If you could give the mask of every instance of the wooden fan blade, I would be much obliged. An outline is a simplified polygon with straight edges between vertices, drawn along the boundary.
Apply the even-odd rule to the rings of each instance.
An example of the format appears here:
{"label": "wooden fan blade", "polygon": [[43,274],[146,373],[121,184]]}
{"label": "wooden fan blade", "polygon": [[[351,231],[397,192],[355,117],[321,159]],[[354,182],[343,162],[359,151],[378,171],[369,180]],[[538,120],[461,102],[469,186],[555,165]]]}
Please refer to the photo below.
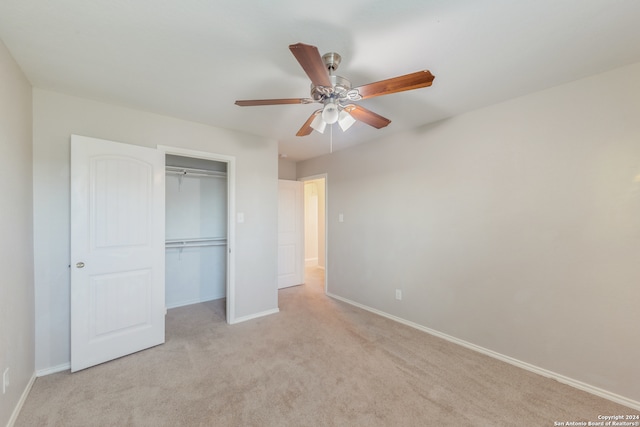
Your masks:
{"label": "wooden fan blade", "polygon": [[389,79],[361,86],[355,88],[363,99],[415,89],[431,86],[434,77],[429,70],[423,70],[417,72]]}
{"label": "wooden fan blade", "polygon": [[319,86],[332,87],[328,71],[317,48],[317,47],[300,43],[289,45],[289,48],[313,84]]}
{"label": "wooden fan blade", "polygon": [[306,136],[310,134],[314,130],[311,126],[311,124],[316,117],[321,111],[322,110],[317,110],[310,116],[297,133],[296,136]]}
{"label": "wooden fan blade", "polygon": [[391,122],[390,120],[358,105],[351,104],[343,108],[355,119],[378,129],[385,127]]}
{"label": "wooden fan blade", "polygon": [[234,104],[241,106],[258,106],[271,105],[294,104],[305,104],[315,102],[311,99],[305,98],[287,98],[285,99],[272,99],[250,100],[237,100]]}

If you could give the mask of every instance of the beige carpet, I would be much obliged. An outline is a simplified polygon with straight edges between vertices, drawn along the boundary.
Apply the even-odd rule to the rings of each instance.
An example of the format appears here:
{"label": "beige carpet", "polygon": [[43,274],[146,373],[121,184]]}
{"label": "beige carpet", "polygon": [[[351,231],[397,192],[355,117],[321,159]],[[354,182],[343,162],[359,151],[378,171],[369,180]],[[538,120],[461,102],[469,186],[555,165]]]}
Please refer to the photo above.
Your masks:
{"label": "beige carpet", "polygon": [[553,426],[555,421],[596,421],[599,414],[632,414],[637,412],[458,346],[405,326],[329,298],[323,294],[321,276],[317,272],[302,286],[281,290],[279,296],[280,313],[233,326],[225,325],[223,300],[170,310],[167,319],[167,339],[164,345],[73,374],[65,372],[38,378],[17,421],[18,426],[392,426]]}

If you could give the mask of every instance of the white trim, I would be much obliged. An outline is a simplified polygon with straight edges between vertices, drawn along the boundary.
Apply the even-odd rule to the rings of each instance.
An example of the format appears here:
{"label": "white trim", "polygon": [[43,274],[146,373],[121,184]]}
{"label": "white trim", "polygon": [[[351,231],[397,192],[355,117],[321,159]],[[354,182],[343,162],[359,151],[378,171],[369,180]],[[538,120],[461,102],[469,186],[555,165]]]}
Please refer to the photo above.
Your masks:
{"label": "white trim", "polygon": [[10,418],[7,424],[7,427],[13,427],[27,398],[36,379],[36,372],[31,377],[24,390],[19,400],[14,409]]}
{"label": "white trim", "polygon": [[231,156],[202,151],[181,148],[162,145],[158,145],[157,149],[167,154],[225,162],[227,165],[227,184],[228,188],[227,195],[228,199],[227,204],[228,220],[227,229],[227,273],[226,296],[226,320],[228,324],[238,323],[235,317],[235,225],[236,212],[235,201],[236,178],[235,174],[236,168],[236,160],[235,156]]}
{"label": "white trim", "polygon": [[66,363],[55,366],[39,370],[36,371],[36,375],[37,377],[41,377],[60,372],[66,371],[71,369],[71,365],[69,361]]}
{"label": "white trim", "polygon": [[231,324],[235,324],[243,322],[257,318],[262,317],[273,314],[279,313],[279,308],[275,308],[275,309],[268,310],[246,316],[235,318],[235,321]]}
{"label": "white trim", "polygon": [[640,410],[640,402],[625,397],[554,372],[502,354],[454,337],[418,324],[373,308],[367,306],[331,293],[326,293],[330,297],[400,323],[445,340],[483,354],[545,377],[553,379],[559,382],[636,410]]}
{"label": "white trim", "polygon": [[205,297],[205,299],[199,298],[179,302],[171,304],[167,304],[166,309],[171,309],[190,305],[197,304],[220,299],[225,298],[224,294],[216,295],[208,297]]}
{"label": "white trim", "polygon": [[308,181],[321,179],[325,178],[326,179],[327,178],[327,174],[325,173],[321,174],[317,174],[309,176],[301,177],[296,180],[299,181]]}

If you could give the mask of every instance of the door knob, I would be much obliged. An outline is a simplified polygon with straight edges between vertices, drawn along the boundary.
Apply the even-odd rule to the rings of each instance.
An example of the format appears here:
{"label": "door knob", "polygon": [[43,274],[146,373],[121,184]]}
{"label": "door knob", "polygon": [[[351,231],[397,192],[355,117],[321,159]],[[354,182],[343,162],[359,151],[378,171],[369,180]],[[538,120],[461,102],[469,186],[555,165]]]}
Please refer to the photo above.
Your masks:
{"label": "door knob", "polygon": [[76,267],[79,268],[83,268],[85,266],[84,262],[78,262],[77,264],[76,262]]}

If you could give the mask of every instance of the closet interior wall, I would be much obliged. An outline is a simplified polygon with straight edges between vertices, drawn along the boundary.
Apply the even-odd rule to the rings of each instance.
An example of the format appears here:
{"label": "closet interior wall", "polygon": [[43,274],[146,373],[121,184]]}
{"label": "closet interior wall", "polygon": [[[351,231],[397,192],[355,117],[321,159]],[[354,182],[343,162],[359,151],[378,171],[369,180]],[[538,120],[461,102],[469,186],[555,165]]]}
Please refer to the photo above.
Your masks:
{"label": "closet interior wall", "polygon": [[226,297],[227,213],[227,188],[226,163],[172,155],[166,155],[166,268],[165,283],[167,309]]}

